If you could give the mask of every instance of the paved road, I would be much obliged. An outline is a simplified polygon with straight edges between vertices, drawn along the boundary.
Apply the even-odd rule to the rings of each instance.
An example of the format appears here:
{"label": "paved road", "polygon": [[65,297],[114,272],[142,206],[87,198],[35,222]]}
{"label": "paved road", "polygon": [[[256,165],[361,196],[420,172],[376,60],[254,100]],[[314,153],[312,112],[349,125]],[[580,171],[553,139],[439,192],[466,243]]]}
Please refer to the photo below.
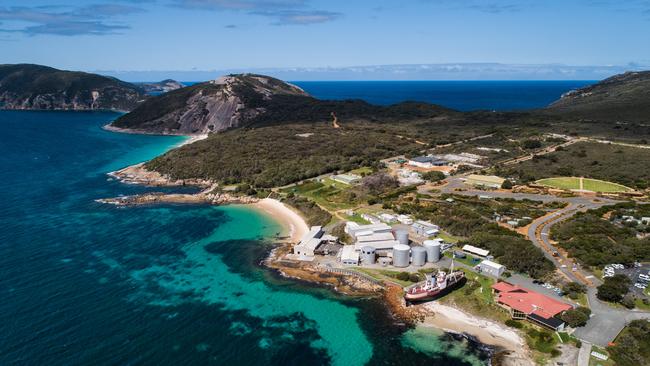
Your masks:
{"label": "paved road", "polygon": [[587,342],[583,342],[581,347],[579,351],[577,366],[589,366],[589,362],[591,350],[593,345]]}
{"label": "paved road", "polygon": [[[603,199],[599,202],[587,201],[578,201],[572,200],[568,206],[550,215],[535,220],[528,229],[528,236],[535,245],[543,249],[545,254],[563,274],[573,281],[584,283],[588,285],[587,298],[593,315],[586,326],[577,329],[573,335],[586,342],[604,347],[616,337],[628,322],[638,319],[650,319],[650,313],[646,312],[615,308],[597,299],[596,294],[596,287],[601,284],[600,280],[579,268],[576,272],[572,271],[573,260],[559,253],[558,257],[553,256],[554,247],[549,238],[550,230],[553,225],[566,219],[578,212],[596,208],[617,202]],[[562,264],[567,265],[563,269]]]}

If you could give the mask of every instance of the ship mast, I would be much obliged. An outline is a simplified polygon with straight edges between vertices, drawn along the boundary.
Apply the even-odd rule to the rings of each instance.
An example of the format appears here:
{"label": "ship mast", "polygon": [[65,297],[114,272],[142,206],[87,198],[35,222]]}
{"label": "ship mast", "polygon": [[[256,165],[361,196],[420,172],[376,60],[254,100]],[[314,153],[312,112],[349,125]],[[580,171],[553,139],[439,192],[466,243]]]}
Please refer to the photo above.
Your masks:
{"label": "ship mast", "polygon": [[454,269],[454,264],[455,252],[452,252],[452,258],[450,270],[449,274],[453,273]]}

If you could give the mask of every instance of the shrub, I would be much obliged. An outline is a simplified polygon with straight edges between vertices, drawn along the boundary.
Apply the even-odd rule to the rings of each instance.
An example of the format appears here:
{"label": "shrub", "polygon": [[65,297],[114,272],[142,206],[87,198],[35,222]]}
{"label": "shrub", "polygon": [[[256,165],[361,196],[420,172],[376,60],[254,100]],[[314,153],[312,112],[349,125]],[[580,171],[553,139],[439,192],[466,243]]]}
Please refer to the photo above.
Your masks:
{"label": "shrub", "polygon": [[502,183],[501,188],[504,189],[512,189],[513,187],[513,182],[507,179]]}
{"label": "shrub", "polygon": [[611,277],[605,278],[604,283],[597,288],[597,297],[604,301],[617,302],[621,302],[623,298],[628,292],[631,281],[627,276],[620,274]]}
{"label": "shrub", "polygon": [[587,321],[589,320],[589,316],[591,312],[589,308],[579,307],[577,309],[573,309],[566,311],[561,315],[561,319],[567,323],[570,326],[574,328],[579,327],[586,325]]}
{"label": "shrub", "polygon": [[523,328],[523,326],[520,322],[513,319],[509,319],[505,321],[505,324],[510,327],[519,329]]}
{"label": "shrub", "polygon": [[409,276],[409,281],[412,282],[418,282],[420,281],[420,277],[418,273],[411,273]]}

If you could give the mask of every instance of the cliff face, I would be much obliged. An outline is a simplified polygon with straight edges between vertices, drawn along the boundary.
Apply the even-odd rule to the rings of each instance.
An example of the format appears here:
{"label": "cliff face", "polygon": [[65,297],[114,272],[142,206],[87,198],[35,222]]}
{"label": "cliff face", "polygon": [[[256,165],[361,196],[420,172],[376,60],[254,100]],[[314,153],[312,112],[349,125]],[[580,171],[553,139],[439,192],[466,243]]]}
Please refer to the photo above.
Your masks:
{"label": "cliff face", "polygon": [[561,98],[550,105],[546,110],[555,114],[563,114],[583,118],[598,120],[623,122],[627,121],[634,122],[645,122],[650,121],[650,71],[642,72],[629,72],[611,77],[593,85],[565,93]]}
{"label": "cliff face", "polygon": [[145,98],[143,89],[117,79],[89,73],[65,71],[43,66],[26,64],[17,65],[0,65],[0,109],[27,110],[113,110],[128,111],[133,109]]}
{"label": "cliff face", "polygon": [[281,96],[289,96],[309,98],[308,94],[298,87],[270,77],[250,74],[226,76],[215,80],[180,89],[149,99],[130,113],[121,117],[112,123],[111,127],[151,133],[182,134],[200,134],[221,131],[231,128],[244,126],[258,116],[265,113],[272,100]]}

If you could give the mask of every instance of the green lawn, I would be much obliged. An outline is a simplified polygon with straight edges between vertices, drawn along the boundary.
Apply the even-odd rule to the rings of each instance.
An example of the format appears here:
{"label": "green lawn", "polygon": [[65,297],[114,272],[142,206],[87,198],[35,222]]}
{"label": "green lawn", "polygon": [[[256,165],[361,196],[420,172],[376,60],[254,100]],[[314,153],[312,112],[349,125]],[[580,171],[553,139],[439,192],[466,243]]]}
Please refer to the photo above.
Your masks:
{"label": "green lawn", "polygon": [[451,243],[454,244],[461,240],[457,237],[447,233],[441,230],[438,234],[437,237],[443,240],[447,243]]}
{"label": "green lawn", "polygon": [[[583,178],[583,185],[582,189],[589,191],[600,192],[623,192],[630,191],[631,189],[620,184],[587,178]],[[580,178],[576,177],[557,177],[553,178],[548,178],[535,181],[539,184],[554,188],[571,190],[574,189],[580,189]]]}

